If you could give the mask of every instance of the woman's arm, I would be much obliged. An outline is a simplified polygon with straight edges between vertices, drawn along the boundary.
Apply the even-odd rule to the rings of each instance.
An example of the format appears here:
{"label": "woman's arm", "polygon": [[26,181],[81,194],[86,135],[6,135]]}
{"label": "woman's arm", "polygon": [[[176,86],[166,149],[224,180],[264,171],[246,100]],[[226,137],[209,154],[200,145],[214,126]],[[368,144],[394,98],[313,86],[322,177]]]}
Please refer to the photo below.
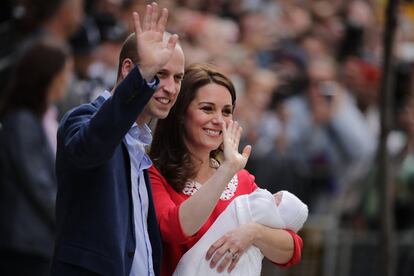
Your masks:
{"label": "woman's arm", "polygon": [[217,268],[218,273],[222,271],[228,266],[228,272],[233,270],[241,256],[251,245],[255,245],[260,249],[264,256],[273,262],[279,264],[283,267],[288,267],[300,261],[302,245],[302,239],[292,231],[272,228],[253,222],[241,226],[233,231],[229,232],[211,246],[208,251],[206,256],[208,260],[212,257],[210,265],[213,268],[220,262]]}
{"label": "woman's arm", "polygon": [[260,249],[263,255],[271,261],[284,267],[290,266],[300,261],[301,255],[301,251],[303,244],[302,240],[297,234],[290,230],[276,229],[261,225],[262,224],[253,224],[254,229],[255,227],[256,238],[253,243],[256,246]]}
{"label": "woman's arm", "polygon": [[[209,180],[210,184],[206,182],[203,186],[209,185],[212,187],[205,192],[201,189],[183,202],[182,196],[171,187],[166,180],[154,166],[148,170],[150,178],[157,218],[163,238],[166,242],[171,243],[179,244],[187,242],[198,230],[193,233],[189,232],[188,228],[198,223],[201,227],[205,222],[201,215],[211,211],[205,209],[214,208],[222,191],[216,195],[217,199],[213,198],[215,190],[212,188],[219,189],[220,181],[224,184],[229,183],[225,179],[226,175],[217,173]],[[221,176],[224,179],[220,180]],[[187,220],[191,220],[189,223]]]}
{"label": "woman's arm", "polygon": [[241,133],[241,128],[237,122],[231,121],[226,129],[225,125],[223,123],[224,162],[217,170],[215,174],[209,179],[202,186],[196,193],[181,204],[179,211],[179,220],[184,233],[190,236],[195,234],[202,226],[208,218],[215,207],[223,191],[232,178],[237,172],[245,167],[251,150],[251,146],[246,146],[241,155],[238,151],[238,147]]}
{"label": "woman's arm", "polygon": [[181,205],[179,209],[179,220],[184,233],[189,236],[194,235],[202,226],[208,218],[215,207],[223,191],[237,171],[232,168],[225,166],[221,166],[213,176],[207,181],[206,181],[198,191],[184,202]]}

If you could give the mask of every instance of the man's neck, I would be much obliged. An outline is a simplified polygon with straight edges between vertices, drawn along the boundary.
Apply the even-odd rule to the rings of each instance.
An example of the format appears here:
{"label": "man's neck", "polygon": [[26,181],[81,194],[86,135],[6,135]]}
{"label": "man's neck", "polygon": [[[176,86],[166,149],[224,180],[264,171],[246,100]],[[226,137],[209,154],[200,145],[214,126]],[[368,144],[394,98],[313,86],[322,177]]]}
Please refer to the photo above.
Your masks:
{"label": "man's neck", "polygon": [[137,119],[136,122],[138,126],[141,126],[145,124],[149,124],[151,120],[151,117],[145,114],[144,115],[145,111],[142,111],[144,112],[140,114]]}

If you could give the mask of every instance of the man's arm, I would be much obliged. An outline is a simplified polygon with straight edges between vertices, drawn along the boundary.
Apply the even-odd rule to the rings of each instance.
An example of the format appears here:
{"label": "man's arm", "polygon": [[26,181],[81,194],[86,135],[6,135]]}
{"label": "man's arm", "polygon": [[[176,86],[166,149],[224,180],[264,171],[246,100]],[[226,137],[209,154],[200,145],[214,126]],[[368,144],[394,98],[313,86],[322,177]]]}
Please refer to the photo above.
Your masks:
{"label": "man's arm", "polygon": [[123,138],[144,108],[150,99],[154,91],[148,87],[147,81],[154,79],[155,74],[166,64],[171,57],[178,38],[176,35],[171,36],[166,45],[162,42],[169,11],[163,9],[162,14],[158,18],[158,5],[154,3],[147,6],[146,13],[144,17],[142,27],[140,21],[138,13],[133,13],[137,45],[138,58],[140,63],[139,68],[134,68],[116,87],[112,97],[101,106],[97,112],[84,106],[74,110],[62,120],[58,135],[58,143],[68,157],[78,167],[93,167],[99,165],[110,157],[115,149],[121,142]]}
{"label": "man's arm", "polygon": [[154,90],[150,89],[140,74],[138,68],[134,68],[130,73],[117,87],[113,96],[106,100],[97,112],[92,106],[82,106],[74,110],[63,118],[58,133],[58,148],[62,148],[66,156],[78,167],[95,167],[111,157],[115,149],[121,142],[124,137],[153,94]]}

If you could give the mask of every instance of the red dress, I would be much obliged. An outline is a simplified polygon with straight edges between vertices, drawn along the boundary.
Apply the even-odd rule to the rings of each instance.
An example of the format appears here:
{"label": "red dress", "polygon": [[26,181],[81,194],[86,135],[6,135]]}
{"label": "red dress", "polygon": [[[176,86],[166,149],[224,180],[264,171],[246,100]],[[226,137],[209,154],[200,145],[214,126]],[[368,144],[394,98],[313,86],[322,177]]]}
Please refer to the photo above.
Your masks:
{"label": "red dress", "polygon": [[[227,190],[231,195],[234,191],[234,196],[228,199],[220,199],[212,213],[205,223],[195,235],[191,236],[186,236],[183,232],[179,220],[178,212],[180,204],[191,196],[183,193],[179,193],[174,190],[156,168],[153,165],[149,170],[156,213],[160,228],[163,244],[163,249],[161,269],[161,276],[168,276],[172,275],[180,259],[204,234],[235,197],[253,192],[257,187],[254,181],[254,176],[250,174],[245,170],[242,170],[237,173],[237,182],[236,187],[229,185]],[[300,261],[301,255],[301,251],[303,243],[301,238],[294,232],[287,230],[292,236],[294,241],[294,252],[293,256],[289,262],[279,266],[284,267],[288,267]]]}

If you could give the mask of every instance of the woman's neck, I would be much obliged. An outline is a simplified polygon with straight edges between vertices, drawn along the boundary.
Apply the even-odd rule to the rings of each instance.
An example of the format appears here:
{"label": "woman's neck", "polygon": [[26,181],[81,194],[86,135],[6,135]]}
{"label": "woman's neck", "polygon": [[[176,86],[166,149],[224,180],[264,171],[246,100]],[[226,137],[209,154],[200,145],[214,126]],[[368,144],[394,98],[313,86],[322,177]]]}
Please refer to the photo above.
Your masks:
{"label": "woman's neck", "polygon": [[197,154],[192,154],[192,158],[194,163],[199,165],[196,167],[196,171],[195,180],[201,184],[208,180],[214,173],[215,169],[211,167],[210,162],[210,157],[208,152],[206,152],[202,154],[201,153]]}

